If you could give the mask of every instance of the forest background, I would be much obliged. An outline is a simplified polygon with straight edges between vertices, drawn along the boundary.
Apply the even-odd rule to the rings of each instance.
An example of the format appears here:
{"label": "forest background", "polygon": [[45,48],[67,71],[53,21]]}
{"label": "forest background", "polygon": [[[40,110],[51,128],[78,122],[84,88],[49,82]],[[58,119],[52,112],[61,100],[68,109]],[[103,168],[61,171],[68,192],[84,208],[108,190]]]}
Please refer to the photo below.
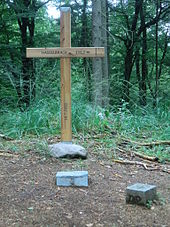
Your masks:
{"label": "forest background", "polygon": [[[26,47],[60,47],[60,19],[48,16],[48,7],[49,2],[58,9],[62,6],[71,7],[72,23],[72,47],[105,46],[106,55],[104,59],[72,59],[72,122],[74,135],[80,133],[101,133],[105,131],[136,140],[144,141],[168,140],[170,136],[170,30],[170,5],[168,0],[121,0],[117,1],[97,0],[75,0],[61,1],[53,0],[49,1],[27,0],[2,0],[0,4],[0,120],[0,133],[8,137],[20,139],[24,137],[38,137],[60,134],[60,60],[48,59],[26,59]],[[159,146],[149,151],[153,154],[167,159],[169,151],[162,153],[163,147]]]}

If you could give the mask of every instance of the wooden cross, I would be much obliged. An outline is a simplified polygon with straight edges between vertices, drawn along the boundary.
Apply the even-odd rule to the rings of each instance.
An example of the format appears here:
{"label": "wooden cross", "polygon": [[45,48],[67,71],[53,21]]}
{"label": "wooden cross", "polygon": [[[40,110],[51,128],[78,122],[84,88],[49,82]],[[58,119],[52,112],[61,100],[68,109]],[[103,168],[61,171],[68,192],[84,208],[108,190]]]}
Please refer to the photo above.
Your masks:
{"label": "wooden cross", "polygon": [[61,142],[72,142],[72,135],[71,112],[71,58],[76,57],[104,57],[104,47],[71,47],[71,15],[70,11],[71,11],[69,7],[62,7],[60,10],[60,48],[26,48],[26,54],[27,58],[60,58],[61,78]]}

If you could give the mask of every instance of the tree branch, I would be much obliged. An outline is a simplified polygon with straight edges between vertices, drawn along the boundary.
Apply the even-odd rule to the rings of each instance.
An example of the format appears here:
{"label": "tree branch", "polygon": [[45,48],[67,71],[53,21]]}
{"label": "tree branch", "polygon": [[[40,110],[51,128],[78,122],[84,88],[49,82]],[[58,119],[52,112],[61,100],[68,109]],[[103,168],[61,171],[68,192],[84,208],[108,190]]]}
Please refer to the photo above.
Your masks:
{"label": "tree branch", "polygon": [[36,6],[36,12],[38,10],[45,5],[51,1],[52,0],[47,0],[46,2],[40,3]]}
{"label": "tree branch", "polygon": [[118,35],[113,34],[111,35],[119,39],[124,42],[127,42],[125,41],[127,40],[122,37]]}
{"label": "tree branch", "polygon": [[164,61],[167,51],[168,43],[168,29],[165,36],[164,50],[163,51],[162,57],[160,63],[159,72],[158,77],[160,80],[162,69],[162,65]]}
{"label": "tree branch", "polygon": [[157,15],[151,20],[145,24],[145,27],[141,26],[140,27],[138,31],[137,36],[141,36],[140,35],[143,31],[146,27],[146,29],[149,28],[161,19],[162,19],[168,14],[170,10],[170,6],[169,6],[165,8],[162,8],[160,5],[160,10],[158,15]]}

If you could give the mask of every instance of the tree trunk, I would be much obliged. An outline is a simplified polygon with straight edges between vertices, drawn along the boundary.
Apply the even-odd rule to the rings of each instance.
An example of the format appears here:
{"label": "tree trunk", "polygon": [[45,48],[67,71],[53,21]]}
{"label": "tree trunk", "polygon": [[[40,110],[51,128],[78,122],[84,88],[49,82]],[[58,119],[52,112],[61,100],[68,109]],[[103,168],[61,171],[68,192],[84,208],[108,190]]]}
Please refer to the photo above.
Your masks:
{"label": "tree trunk", "polygon": [[[88,42],[89,38],[88,36],[88,32],[87,25],[88,27],[87,20],[87,15],[86,11],[87,7],[87,0],[85,0],[83,1],[82,18],[82,28],[81,35],[80,46],[83,47],[88,47]],[[83,66],[86,78],[86,90],[88,101],[91,102],[92,100],[92,84],[91,77],[90,66],[89,59],[87,58],[83,58]]]}
{"label": "tree trunk", "polygon": [[103,107],[108,107],[109,103],[109,86],[108,69],[108,54],[107,49],[108,51],[108,45],[107,40],[108,42],[107,29],[107,21],[108,21],[107,17],[108,15],[107,11],[108,3],[107,5],[107,0],[101,0],[102,16],[102,28],[101,32],[102,42],[102,47],[106,48],[105,49],[105,56],[102,60],[102,91],[103,95],[102,104]]}
{"label": "tree trunk", "polygon": [[147,58],[146,60],[147,47],[146,32],[144,32],[143,35],[143,40],[142,55],[142,73],[141,88],[141,96],[140,100],[141,100],[140,104],[143,106],[146,106],[147,102],[146,103],[147,92],[146,85],[147,69]]}
{"label": "tree trunk", "polygon": [[[129,102],[130,98],[129,96],[130,94],[130,79],[133,66],[134,62],[134,57],[133,55],[134,51],[134,47],[136,40],[136,30],[138,18],[143,2],[143,0],[135,0],[135,13],[134,13],[131,25],[130,30],[128,30],[128,35],[127,37],[124,41],[126,49],[126,53],[124,61],[124,73],[123,92],[123,99],[125,102]],[[129,28],[129,22],[127,19],[127,25]]]}
{"label": "tree trunk", "polygon": [[137,46],[136,50],[136,54],[135,52],[136,60],[135,59],[136,66],[136,75],[138,80],[139,94],[139,103],[140,103],[143,101],[141,100],[142,94],[141,86],[142,88],[141,80],[140,65],[140,50]]}
{"label": "tree trunk", "polygon": [[124,61],[124,74],[123,91],[123,99],[125,102],[129,102],[130,98],[129,96],[130,94],[130,78],[134,62],[133,61],[133,47],[132,45],[128,45],[127,47],[126,45],[126,55]]}
{"label": "tree trunk", "polygon": [[164,47],[162,55],[160,62],[159,68],[158,79],[159,80],[161,76],[162,70],[162,66],[167,52],[168,44],[168,28],[167,31],[165,35]]}
{"label": "tree trunk", "polygon": [[[92,19],[93,27],[92,31],[93,41],[93,46],[96,47],[100,47],[102,43],[101,36],[102,19],[101,18],[101,1],[97,0],[93,0],[92,3]],[[94,94],[93,96],[94,104],[97,105],[102,106],[102,59],[100,58],[94,58],[93,61],[93,80],[94,84],[93,89]]]}
{"label": "tree trunk", "polygon": [[[158,94],[158,80],[159,82],[158,73],[158,21],[156,21],[155,28],[155,55],[156,71],[155,86],[155,96],[153,102],[153,107],[155,108],[157,106]],[[157,0],[156,3],[156,16],[158,16],[158,11],[159,5],[158,7],[159,0]]]}
{"label": "tree trunk", "polygon": [[[147,98],[146,90],[147,92],[146,86],[147,70],[147,55],[146,57],[147,51],[147,35],[145,23],[145,11],[142,7],[141,10],[140,14],[141,20],[141,25],[142,25],[144,29],[143,28],[142,39],[142,73],[141,88],[141,92],[140,103],[142,106],[146,106],[147,102],[146,104],[146,96]],[[145,9],[145,6],[144,7]]]}
{"label": "tree trunk", "polygon": [[[40,7],[41,7],[49,1],[47,0],[48,1],[41,3],[40,1],[32,0],[34,1],[26,0],[21,0],[19,5],[17,0],[12,1],[8,0],[7,1],[8,5],[14,10],[17,17],[21,36],[21,57],[22,83],[23,85],[20,92],[18,92],[19,100],[19,106],[22,107],[27,107],[29,106],[31,101],[35,98],[36,93],[35,84],[35,71],[33,61],[33,59],[27,59],[26,56],[26,48],[29,47],[33,47],[34,41],[35,19],[36,13]],[[21,95],[22,93],[22,98],[20,97]]]}
{"label": "tree trunk", "polygon": [[22,45],[21,52],[22,69],[23,89],[23,93],[24,95],[22,100],[22,104],[24,104],[27,108],[30,104],[31,100],[33,100],[35,97],[35,75],[34,70],[33,59],[30,59],[26,58],[26,48],[30,46],[32,47],[33,46],[34,30],[35,27],[34,18],[31,18],[31,23],[29,19],[30,18],[26,18],[22,17],[21,19],[18,19],[18,22],[20,29],[22,41]]}

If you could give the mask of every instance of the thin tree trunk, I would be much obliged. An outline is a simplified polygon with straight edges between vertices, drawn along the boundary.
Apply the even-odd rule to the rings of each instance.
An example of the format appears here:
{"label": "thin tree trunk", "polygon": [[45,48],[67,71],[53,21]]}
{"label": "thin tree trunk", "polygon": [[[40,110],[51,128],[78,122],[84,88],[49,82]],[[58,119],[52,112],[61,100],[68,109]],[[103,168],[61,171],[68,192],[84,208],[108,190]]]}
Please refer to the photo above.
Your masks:
{"label": "thin tree trunk", "polygon": [[141,88],[141,104],[142,106],[146,106],[147,102],[146,101],[147,94],[146,91],[147,93],[146,85],[147,69],[147,61],[146,57],[147,49],[147,42],[146,31],[144,31],[143,34],[143,40],[142,55],[142,73]]}
{"label": "thin tree trunk", "polygon": [[[155,96],[153,102],[153,107],[155,108],[157,106],[158,96],[158,79],[159,81],[158,74],[158,21],[156,21],[155,28],[155,61],[156,65],[155,63],[156,70],[155,75],[156,73],[155,84]],[[156,3],[156,16],[158,16],[158,4],[159,0],[157,0]]]}
{"label": "thin tree trunk", "polygon": [[[29,106],[32,99],[33,100],[35,97],[35,77],[34,70],[33,59],[30,59],[26,58],[26,48],[30,46],[33,46],[34,28],[34,20],[31,20],[31,24],[28,18],[22,18],[17,20],[20,28],[22,41],[22,51],[21,55],[22,61],[22,68],[23,90],[24,96],[22,102],[24,104],[27,106]],[[29,35],[28,36],[27,30],[29,31]]]}
{"label": "thin tree trunk", "polygon": [[165,40],[163,52],[161,59],[159,68],[158,79],[160,79],[162,71],[162,66],[167,52],[168,42],[168,29],[167,32],[165,36]]}
{"label": "thin tree trunk", "polygon": [[141,8],[140,16],[141,18],[141,24],[144,29],[143,30],[143,34],[142,32],[143,37],[142,38],[142,72],[141,89],[141,97],[140,101],[141,100],[140,104],[143,106],[146,106],[147,102],[146,104],[146,96],[147,98],[146,90],[147,92],[146,86],[147,70],[147,55],[146,57],[147,51],[147,35],[145,23],[145,6]]}
{"label": "thin tree trunk", "polygon": [[[86,11],[87,7],[87,0],[85,0],[83,1],[82,18],[82,28],[81,35],[80,46],[84,47],[88,47],[88,34],[87,25],[88,27],[87,20],[87,15]],[[89,59],[85,58],[83,58],[83,66],[86,78],[86,90],[88,101],[91,102],[92,100],[92,85],[90,69]]]}
{"label": "thin tree trunk", "polygon": [[[110,68],[111,70],[110,61],[110,47],[109,42],[110,38],[109,27],[110,22],[109,21],[109,5],[108,0],[106,0],[106,22],[107,36],[107,52],[108,66],[108,79],[110,79],[110,75],[109,77],[110,73]],[[110,87],[109,85],[109,89],[110,91]]]}
{"label": "thin tree trunk", "polygon": [[108,70],[108,46],[107,39],[108,41],[107,30],[107,0],[101,0],[102,16],[102,28],[101,33],[102,41],[102,45],[105,49],[105,56],[102,60],[102,95],[103,93],[102,106],[104,107],[108,107],[109,103],[109,87]]}
{"label": "thin tree trunk", "polygon": [[130,78],[133,66],[133,47],[131,46],[126,46],[127,50],[126,48],[126,55],[124,61],[124,74],[123,91],[123,100],[128,103],[130,99],[129,94],[130,96]]}
{"label": "thin tree trunk", "polygon": [[142,87],[141,80],[140,65],[140,50],[137,46],[135,55],[136,57],[135,63],[136,65],[136,75],[138,80],[139,94],[139,102],[141,105],[142,99],[141,101],[142,96],[142,92],[141,87]]}
{"label": "thin tree trunk", "polygon": [[[136,30],[138,18],[143,2],[143,0],[136,0],[135,3],[135,13],[134,13],[132,22],[130,30],[128,32],[128,36],[126,40],[124,40],[124,41],[126,48],[126,53],[124,61],[124,74],[123,91],[123,98],[125,102],[129,102],[130,100],[130,96],[129,98],[130,92],[130,79],[133,66],[134,62],[134,55],[133,57],[134,51],[134,45],[136,41]],[[129,24],[128,25],[129,27]]]}
{"label": "thin tree trunk", "polygon": [[[13,70],[10,69],[11,72],[14,78],[16,90],[18,98],[18,105],[21,109],[21,106],[19,106],[20,102],[21,99],[22,101],[22,91],[21,87],[20,74],[13,69]],[[9,52],[10,56],[12,62],[15,62],[14,57],[13,49],[12,51],[10,48]],[[8,40],[8,46],[9,44],[9,39],[7,36]]]}
{"label": "thin tree trunk", "polygon": [[[93,90],[94,93],[93,98],[95,106],[96,105],[102,106],[102,59],[100,58],[94,58],[93,61],[93,79],[94,83]],[[92,13],[93,31],[93,46],[98,47],[100,47],[102,43],[101,40],[101,29],[102,25],[101,14],[101,1],[97,0],[93,0],[92,3]]]}

